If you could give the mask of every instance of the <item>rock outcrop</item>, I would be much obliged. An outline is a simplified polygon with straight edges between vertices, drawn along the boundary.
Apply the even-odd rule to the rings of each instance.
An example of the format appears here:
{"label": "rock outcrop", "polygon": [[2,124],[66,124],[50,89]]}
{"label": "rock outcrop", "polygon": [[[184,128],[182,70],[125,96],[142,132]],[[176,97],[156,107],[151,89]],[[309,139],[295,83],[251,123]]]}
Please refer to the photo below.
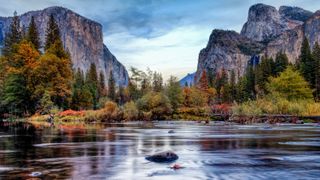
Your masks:
{"label": "rock outcrop", "polygon": [[180,85],[180,86],[184,87],[187,82],[188,86],[192,86],[194,83],[194,79],[195,73],[189,73],[179,81]]}
{"label": "rock outcrop", "polygon": [[[94,21],[88,19],[68,9],[60,7],[50,7],[40,11],[32,11],[21,15],[20,19],[22,27],[27,28],[33,15],[39,32],[41,43],[44,44],[47,23],[50,15],[53,15],[59,26],[64,48],[70,53],[74,70],[75,69],[80,68],[83,72],[87,72],[91,63],[95,64],[98,72],[103,72],[106,82],[109,79],[110,71],[112,71],[118,85],[124,86],[128,84],[128,74],[125,68],[112,54],[103,43],[102,25]],[[8,30],[13,17],[0,17],[0,45],[3,41],[3,38]]]}
{"label": "rock outcrop", "polygon": [[297,7],[280,6],[279,11],[274,7],[262,4],[257,4],[250,7],[248,18],[242,29],[240,34],[233,31],[214,30],[210,36],[207,47],[201,50],[199,55],[197,73],[196,71],[195,82],[197,82],[203,71],[211,71],[211,73],[217,73],[223,69],[230,73],[230,71],[235,71],[237,78],[243,75],[248,64],[252,61],[259,62],[259,57],[266,55],[274,58],[278,52],[285,52],[291,63],[295,63],[299,57],[302,42],[304,37],[308,37],[308,39],[312,48],[315,42],[320,42],[320,11],[313,13]]}
{"label": "rock outcrop", "polygon": [[215,73],[219,73],[223,69],[228,72],[234,71],[237,78],[244,74],[248,61],[253,55],[258,54],[262,51],[264,46],[260,42],[253,41],[246,37],[241,35],[235,31],[213,30],[206,48],[205,48],[200,51],[197,70],[195,77],[195,82],[197,82],[201,76],[202,71],[209,71]]}

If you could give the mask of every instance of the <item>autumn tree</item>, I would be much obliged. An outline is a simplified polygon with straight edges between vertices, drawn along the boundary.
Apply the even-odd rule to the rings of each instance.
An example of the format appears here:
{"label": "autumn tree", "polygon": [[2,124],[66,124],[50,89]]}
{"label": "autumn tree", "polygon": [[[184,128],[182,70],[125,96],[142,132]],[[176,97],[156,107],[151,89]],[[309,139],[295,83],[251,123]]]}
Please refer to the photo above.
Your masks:
{"label": "autumn tree", "polygon": [[48,52],[43,55],[38,60],[34,69],[34,75],[36,83],[35,88],[35,95],[41,98],[46,90],[48,91],[55,105],[62,108],[67,108],[71,100],[71,91],[72,73],[70,61],[69,59],[59,58],[54,54]]}
{"label": "autumn tree", "polygon": [[312,94],[312,90],[310,89],[307,81],[301,76],[299,72],[294,70],[292,67],[289,67],[277,77],[272,77],[271,76],[270,81],[266,86],[269,93],[276,95],[274,96],[279,95],[284,98],[288,100],[310,100],[313,98]]}
{"label": "autumn tree", "polygon": [[204,91],[205,91],[209,88],[208,81],[207,73],[206,71],[202,71],[201,76],[198,83],[198,88]]}

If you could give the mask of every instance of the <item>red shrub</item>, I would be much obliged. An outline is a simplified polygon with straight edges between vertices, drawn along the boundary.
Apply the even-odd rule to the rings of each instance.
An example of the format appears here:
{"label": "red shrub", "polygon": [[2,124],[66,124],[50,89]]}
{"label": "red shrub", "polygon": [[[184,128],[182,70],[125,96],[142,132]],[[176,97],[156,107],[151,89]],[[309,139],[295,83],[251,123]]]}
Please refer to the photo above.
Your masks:
{"label": "red shrub", "polygon": [[85,115],[85,111],[78,111],[70,110],[70,109],[59,113],[59,116],[84,116]]}

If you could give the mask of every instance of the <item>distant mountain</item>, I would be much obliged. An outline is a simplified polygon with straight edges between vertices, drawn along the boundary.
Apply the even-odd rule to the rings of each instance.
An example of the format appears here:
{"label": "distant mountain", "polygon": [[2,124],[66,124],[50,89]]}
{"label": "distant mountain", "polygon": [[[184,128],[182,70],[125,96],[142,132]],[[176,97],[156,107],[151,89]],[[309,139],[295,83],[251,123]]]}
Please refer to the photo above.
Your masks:
{"label": "distant mountain", "polygon": [[218,73],[223,69],[230,74],[234,70],[237,79],[243,75],[247,66],[253,59],[258,63],[261,56],[266,55],[274,58],[277,53],[282,52],[286,53],[291,63],[295,63],[300,55],[301,44],[304,36],[306,36],[310,42],[311,48],[316,41],[320,42],[320,11],[313,13],[298,7],[281,6],[278,11],[275,7],[263,4],[255,4],[249,8],[248,18],[242,29],[240,34],[234,31],[217,30],[213,30],[206,47],[200,51],[198,62],[198,65],[195,77],[195,83],[200,79],[202,71],[209,71],[212,73]]}
{"label": "distant mountain", "polygon": [[[103,43],[102,25],[94,21],[88,19],[68,9],[61,7],[50,7],[43,10],[37,11],[31,11],[21,15],[20,17],[21,25],[26,29],[29,25],[32,16],[34,17],[39,32],[42,45],[44,44],[46,27],[50,15],[54,16],[57,22],[61,32],[60,32],[64,47],[71,55],[72,64],[74,69],[80,68],[83,72],[87,72],[91,63],[95,64],[98,72],[102,71],[105,77],[107,83],[111,70],[118,85],[128,85],[128,74],[126,69],[107,48]],[[0,17],[0,47],[3,42],[6,32],[8,32],[12,17]]]}
{"label": "distant mountain", "polygon": [[189,87],[190,86],[194,85],[194,79],[195,73],[193,73],[189,74],[191,73],[188,74],[183,78],[179,81],[181,86],[184,87],[187,82]]}

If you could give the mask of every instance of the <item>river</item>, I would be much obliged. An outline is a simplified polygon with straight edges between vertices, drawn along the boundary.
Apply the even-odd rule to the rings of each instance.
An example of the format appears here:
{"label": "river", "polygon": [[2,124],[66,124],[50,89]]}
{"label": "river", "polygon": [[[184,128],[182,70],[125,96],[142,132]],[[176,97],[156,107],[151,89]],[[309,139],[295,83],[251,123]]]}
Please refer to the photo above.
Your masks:
{"label": "river", "polygon": [[[12,124],[0,123],[0,179],[26,179],[30,178],[39,179],[87,179],[91,180],[102,179],[137,180],[146,179],[177,180],[200,179],[285,179],[318,179],[320,175],[320,126],[316,124],[293,125],[287,124],[273,125],[227,125],[223,123],[212,123],[208,125],[185,121],[164,121],[160,122],[135,122],[114,124],[83,126],[66,126],[48,127],[36,126],[26,123],[16,123]],[[155,163],[147,161],[144,157],[160,151],[171,150],[180,157],[175,163]],[[176,170],[169,168],[175,164],[179,164],[182,168]],[[172,129],[174,133],[167,133]]]}

